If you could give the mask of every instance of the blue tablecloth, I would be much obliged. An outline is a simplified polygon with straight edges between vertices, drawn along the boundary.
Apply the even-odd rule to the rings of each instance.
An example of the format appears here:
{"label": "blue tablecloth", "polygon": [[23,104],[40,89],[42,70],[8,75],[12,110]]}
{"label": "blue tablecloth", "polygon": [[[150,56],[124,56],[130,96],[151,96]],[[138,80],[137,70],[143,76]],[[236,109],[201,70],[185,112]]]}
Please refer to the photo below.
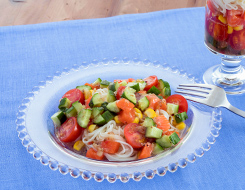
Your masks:
{"label": "blue tablecloth", "polygon": [[[130,59],[137,58],[150,60],[177,66],[200,78],[206,69],[220,62],[219,57],[212,54],[206,49],[203,42],[204,36],[204,8],[191,8],[156,12],[143,14],[117,16],[111,18],[69,21],[34,25],[2,27],[0,29],[0,75],[1,79],[0,104],[0,120],[1,124],[0,141],[0,189],[87,189],[133,189],[137,188],[144,189],[245,189],[245,169],[244,165],[245,155],[244,141],[245,133],[244,119],[222,108],[223,119],[221,132],[215,143],[208,152],[194,163],[188,163],[187,167],[183,169],[179,168],[175,173],[168,172],[164,177],[156,176],[151,180],[144,178],[138,183],[131,179],[125,184],[118,180],[113,185],[106,180],[99,184],[96,180],[84,181],[81,177],[74,179],[69,174],[64,176],[57,171],[51,171],[48,166],[44,166],[34,159],[25,149],[17,136],[15,123],[18,107],[29,91],[41,81],[45,80],[47,76],[51,76],[57,71],[62,71],[64,67],[68,68],[75,64],[82,64],[85,60],[88,64],[95,59],[100,60],[104,58],[111,59],[115,57],[122,59],[126,56]],[[238,108],[245,110],[245,95],[228,96],[231,103]]]}

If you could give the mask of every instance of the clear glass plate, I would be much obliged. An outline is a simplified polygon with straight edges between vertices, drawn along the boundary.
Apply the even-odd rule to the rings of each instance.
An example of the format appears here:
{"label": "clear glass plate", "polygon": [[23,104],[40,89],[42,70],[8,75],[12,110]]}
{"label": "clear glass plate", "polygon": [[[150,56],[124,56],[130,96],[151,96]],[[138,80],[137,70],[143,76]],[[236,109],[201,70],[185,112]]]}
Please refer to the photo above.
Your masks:
{"label": "clear glass plate", "polygon": [[95,161],[74,153],[60,145],[54,140],[54,126],[50,118],[57,110],[59,100],[66,91],[87,82],[91,83],[99,77],[111,81],[115,79],[134,78],[144,78],[151,75],[155,75],[169,82],[173,93],[178,85],[182,83],[195,83],[199,82],[193,76],[186,73],[186,72],[175,67],[170,67],[166,64],[160,64],[157,62],[142,61],[136,60],[131,61],[126,59],[122,61],[115,59],[111,61],[95,62],[86,66],[80,66],[76,65],[71,69],[66,69],[62,72],[57,72],[53,77],[47,77],[46,81],[41,82],[33,88],[32,92],[29,92],[19,108],[16,122],[18,135],[28,152],[32,154],[35,159],[40,160],[41,164],[48,165],[53,170],[59,169],[60,173],[65,174],[69,173],[73,177],[77,177],[82,176],[83,179],[88,180],[92,178],[99,182],[105,179],[112,183],[119,179],[123,182],[127,182],[131,178],[136,181],[140,181],[144,177],[152,179],[156,173],[160,176],[164,176],[167,171],[174,172],[177,170],[178,166],[184,168],[188,162],[194,162],[197,156],[199,157],[203,156],[204,152],[210,150],[210,144],[214,143],[221,127],[221,111],[217,108],[212,108],[189,101],[189,115],[188,124],[191,128],[179,144],[174,148],[156,156],[142,160],[126,162],[117,162]]}

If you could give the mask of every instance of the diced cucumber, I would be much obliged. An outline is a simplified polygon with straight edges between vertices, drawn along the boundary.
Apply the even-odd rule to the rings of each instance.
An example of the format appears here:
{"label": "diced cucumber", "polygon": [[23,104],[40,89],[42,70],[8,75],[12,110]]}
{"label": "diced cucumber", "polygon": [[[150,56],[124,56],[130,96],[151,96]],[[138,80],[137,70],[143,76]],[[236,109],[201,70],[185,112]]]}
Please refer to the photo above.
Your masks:
{"label": "diced cucumber", "polygon": [[170,96],[171,94],[171,89],[168,87],[164,87],[161,92],[161,95],[166,98]]}
{"label": "diced cucumber", "polygon": [[93,107],[100,107],[103,102],[103,99],[102,99],[100,94],[99,93],[95,93],[91,99],[90,104],[89,102],[89,106],[92,108]]}
{"label": "diced cucumber", "polygon": [[83,92],[85,89],[88,90],[92,90],[92,87],[87,85],[80,85],[82,86],[77,86],[76,88]]}
{"label": "diced cucumber", "polygon": [[164,149],[157,143],[154,143],[154,148],[152,152],[155,156],[156,155],[162,152],[163,152]]}
{"label": "diced cucumber", "polygon": [[141,80],[137,83],[139,83],[140,90],[144,90],[145,86],[146,86],[146,82],[143,80]]}
{"label": "diced cucumber", "polygon": [[92,84],[94,86],[99,86],[102,80],[99,78],[95,80]]}
{"label": "diced cucumber", "polygon": [[92,114],[92,110],[90,109],[85,109],[81,110],[78,114],[77,119],[78,124],[82,127],[85,128],[87,127],[90,120],[90,118]]}
{"label": "diced cucumber", "polygon": [[147,116],[142,124],[145,128],[146,127],[156,126],[156,124],[153,120],[152,118],[148,117]]}
{"label": "diced cucumber", "polygon": [[123,80],[120,84],[120,86],[126,86],[128,84],[126,80]]}
{"label": "diced cucumber", "polygon": [[110,90],[114,92],[118,89],[116,89],[116,84],[115,86],[116,83],[110,83],[109,87],[107,88]]}
{"label": "diced cucumber", "polygon": [[92,118],[94,118],[99,115],[103,113],[104,109],[103,107],[93,107],[92,110]]}
{"label": "diced cucumber", "polygon": [[167,103],[167,110],[168,114],[172,115],[173,114],[177,114],[178,113],[179,105],[170,103]]}
{"label": "diced cucumber", "polygon": [[146,96],[142,98],[138,101],[138,106],[141,110],[142,111],[143,111],[147,108],[149,107],[149,101]]}
{"label": "diced cucumber", "polygon": [[68,98],[65,98],[61,99],[61,100],[58,107],[60,110],[63,110],[70,107],[71,106],[71,102]]}
{"label": "diced cucumber", "polygon": [[135,89],[137,93],[139,90],[140,92],[140,88],[139,83],[133,82],[129,83],[126,85],[129,86],[131,88]]}
{"label": "diced cucumber", "polygon": [[109,104],[106,106],[108,110],[115,113],[119,113],[120,111],[121,110],[117,107],[116,102],[115,100],[114,102],[107,103]]}
{"label": "diced cucumber", "polygon": [[136,104],[136,97],[134,93],[135,93],[135,90],[129,87],[126,87],[121,97],[127,99],[128,100],[134,104]]}
{"label": "diced cucumber", "polygon": [[166,88],[170,88],[170,86],[168,82],[161,79],[159,79],[158,82],[158,86],[156,87],[160,90],[161,90],[166,87]]}
{"label": "diced cucumber", "polygon": [[172,133],[169,137],[170,141],[175,145],[180,141],[180,139],[176,132]]}
{"label": "diced cucumber", "polygon": [[99,115],[95,117],[93,121],[94,123],[101,126],[102,125],[106,124],[106,122],[104,118],[103,119],[102,115]]}
{"label": "diced cucumber", "polygon": [[147,127],[145,136],[151,138],[161,138],[162,134],[163,131],[160,129],[156,127],[152,126],[151,127]]}
{"label": "diced cucumber", "polygon": [[64,113],[62,111],[58,111],[60,112],[57,112],[51,116],[51,120],[52,119],[55,126],[59,127],[66,121],[66,117]]}
{"label": "diced cucumber", "polygon": [[161,92],[159,89],[154,86],[153,86],[146,92],[149,93],[153,93],[157,95],[159,95]]}
{"label": "diced cucumber", "polygon": [[82,109],[85,109],[85,106],[80,103],[81,102],[77,101],[73,103],[72,105],[76,110],[78,114]]}
{"label": "diced cucumber", "polygon": [[106,123],[113,119],[114,117],[114,115],[109,111],[105,111],[102,115],[102,116],[105,120]]}
{"label": "diced cucumber", "polygon": [[65,111],[65,116],[66,114],[67,118],[74,117],[77,115],[77,111],[76,111],[75,107],[71,106],[70,108]]}
{"label": "diced cucumber", "polygon": [[188,117],[186,112],[181,112],[183,113],[175,114],[175,119],[177,123],[179,123],[186,120]]}
{"label": "diced cucumber", "polygon": [[162,99],[164,98],[160,95],[156,96],[160,99]]}
{"label": "diced cucumber", "polygon": [[109,110],[107,108],[108,102],[103,102],[101,105],[102,108],[103,106],[104,110],[105,111]]}
{"label": "diced cucumber", "polygon": [[172,146],[172,143],[169,137],[170,136],[165,135],[160,138],[156,140],[156,144],[157,142],[161,147],[166,148],[168,148]]}
{"label": "diced cucumber", "polygon": [[116,91],[117,91],[120,85],[116,80],[115,85],[115,87]]}
{"label": "diced cucumber", "polygon": [[100,88],[107,88],[110,84],[110,82],[106,80],[102,80],[100,83]]}
{"label": "diced cucumber", "polygon": [[110,90],[108,90],[107,98],[107,102],[110,103],[110,102],[114,102],[116,99],[114,92]]}

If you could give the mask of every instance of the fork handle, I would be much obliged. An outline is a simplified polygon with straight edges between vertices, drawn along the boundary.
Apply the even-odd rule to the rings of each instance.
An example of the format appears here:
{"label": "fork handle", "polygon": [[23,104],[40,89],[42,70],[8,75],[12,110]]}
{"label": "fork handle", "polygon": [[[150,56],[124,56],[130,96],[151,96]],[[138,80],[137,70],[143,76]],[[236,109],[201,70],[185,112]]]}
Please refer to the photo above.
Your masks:
{"label": "fork handle", "polygon": [[245,111],[243,111],[235,107],[230,104],[230,105],[226,107],[226,108],[235,113],[238,115],[239,115],[245,118]]}

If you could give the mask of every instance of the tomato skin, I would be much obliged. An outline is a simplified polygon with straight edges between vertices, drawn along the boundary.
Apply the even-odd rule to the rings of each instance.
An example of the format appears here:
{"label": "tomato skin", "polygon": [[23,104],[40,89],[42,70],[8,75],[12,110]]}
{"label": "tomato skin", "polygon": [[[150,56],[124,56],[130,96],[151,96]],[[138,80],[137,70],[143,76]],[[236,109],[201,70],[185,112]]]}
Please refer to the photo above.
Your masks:
{"label": "tomato skin", "polygon": [[77,101],[78,101],[83,104],[84,104],[84,95],[80,90],[75,88],[76,89],[72,89],[66,92],[62,97],[63,98],[68,98],[71,102],[71,104]]}
{"label": "tomato skin", "polygon": [[188,104],[186,99],[181,95],[177,94],[174,94],[170,96],[166,99],[167,104],[168,103],[170,103],[179,105],[179,113],[186,112],[188,111]]}
{"label": "tomato skin", "polygon": [[85,105],[86,109],[91,107],[89,105],[89,104],[92,98],[92,96],[91,96],[86,100],[85,101]]}
{"label": "tomato skin", "polygon": [[143,80],[147,83],[144,89],[146,91],[147,91],[153,86],[157,86],[158,82],[158,80],[157,76],[153,75],[151,76],[150,76],[144,79]]}
{"label": "tomato skin", "polygon": [[217,17],[218,16],[212,16],[212,14],[207,14],[206,17],[206,29],[208,32],[215,40],[220,41],[225,41],[228,37],[228,32],[227,34],[228,28],[228,26],[222,23]]}
{"label": "tomato skin", "polygon": [[129,110],[123,110],[119,112],[118,117],[119,121],[124,124],[128,124],[133,122],[135,118],[135,110],[133,109]]}
{"label": "tomato skin", "polygon": [[241,50],[245,49],[245,29],[243,29],[239,31],[232,31],[234,32],[230,35],[229,40],[229,44],[231,47],[232,48],[236,50]]}
{"label": "tomato skin", "polygon": [[58,131],[58,135],[59,139],[63,142],[71,142],[75,140],[83,133],[84,129],[79,126],[75,117],[70,117],[61,125]]}
{"label": "tomato skin", "polygon": [[244,21],[244,14],[243,10],[227,10],[227,19],[228,25],[232,26],[233,27],[240,26],[238,25],[243,25]]}
{"label": "tomato skin", "polygon": [[143,147],[146,140],[145,137],[145,131],[146,131],[145,127],[135,123],[130,123],[125,126],[124,131],[125,138],[127,142],[128,143],[134,148],[138,149],[139,148]]}
{"label": "tomato skin", "polygon": [[120,143],[113,140],[104,140],[101,144],[102,149],[103,147],[103,152],[106,153],[110,154],[114,154],[118,152],[120,145]]}
{"label": "tomato skin", "polygon": [[103,160],[104,158],[104,154],[98,155],[98,152],[96,151],[92,148],[91,147],[88,151],[87,149],[86,157],[97,160]]}
{"label": "tomato skin", "polygon": [[117,91],[116,97],[118,101],[121,97],[121,94],[122,96],[124,89],[125,91],[126,86],[120,86]]}
{"label": "tomato skin", "polygon": [[154,148],[154,145],[148,142],[148,143],[145,144],[138,157],[138,159],[142,159],[146,158],[151,157],[152,152]]}

